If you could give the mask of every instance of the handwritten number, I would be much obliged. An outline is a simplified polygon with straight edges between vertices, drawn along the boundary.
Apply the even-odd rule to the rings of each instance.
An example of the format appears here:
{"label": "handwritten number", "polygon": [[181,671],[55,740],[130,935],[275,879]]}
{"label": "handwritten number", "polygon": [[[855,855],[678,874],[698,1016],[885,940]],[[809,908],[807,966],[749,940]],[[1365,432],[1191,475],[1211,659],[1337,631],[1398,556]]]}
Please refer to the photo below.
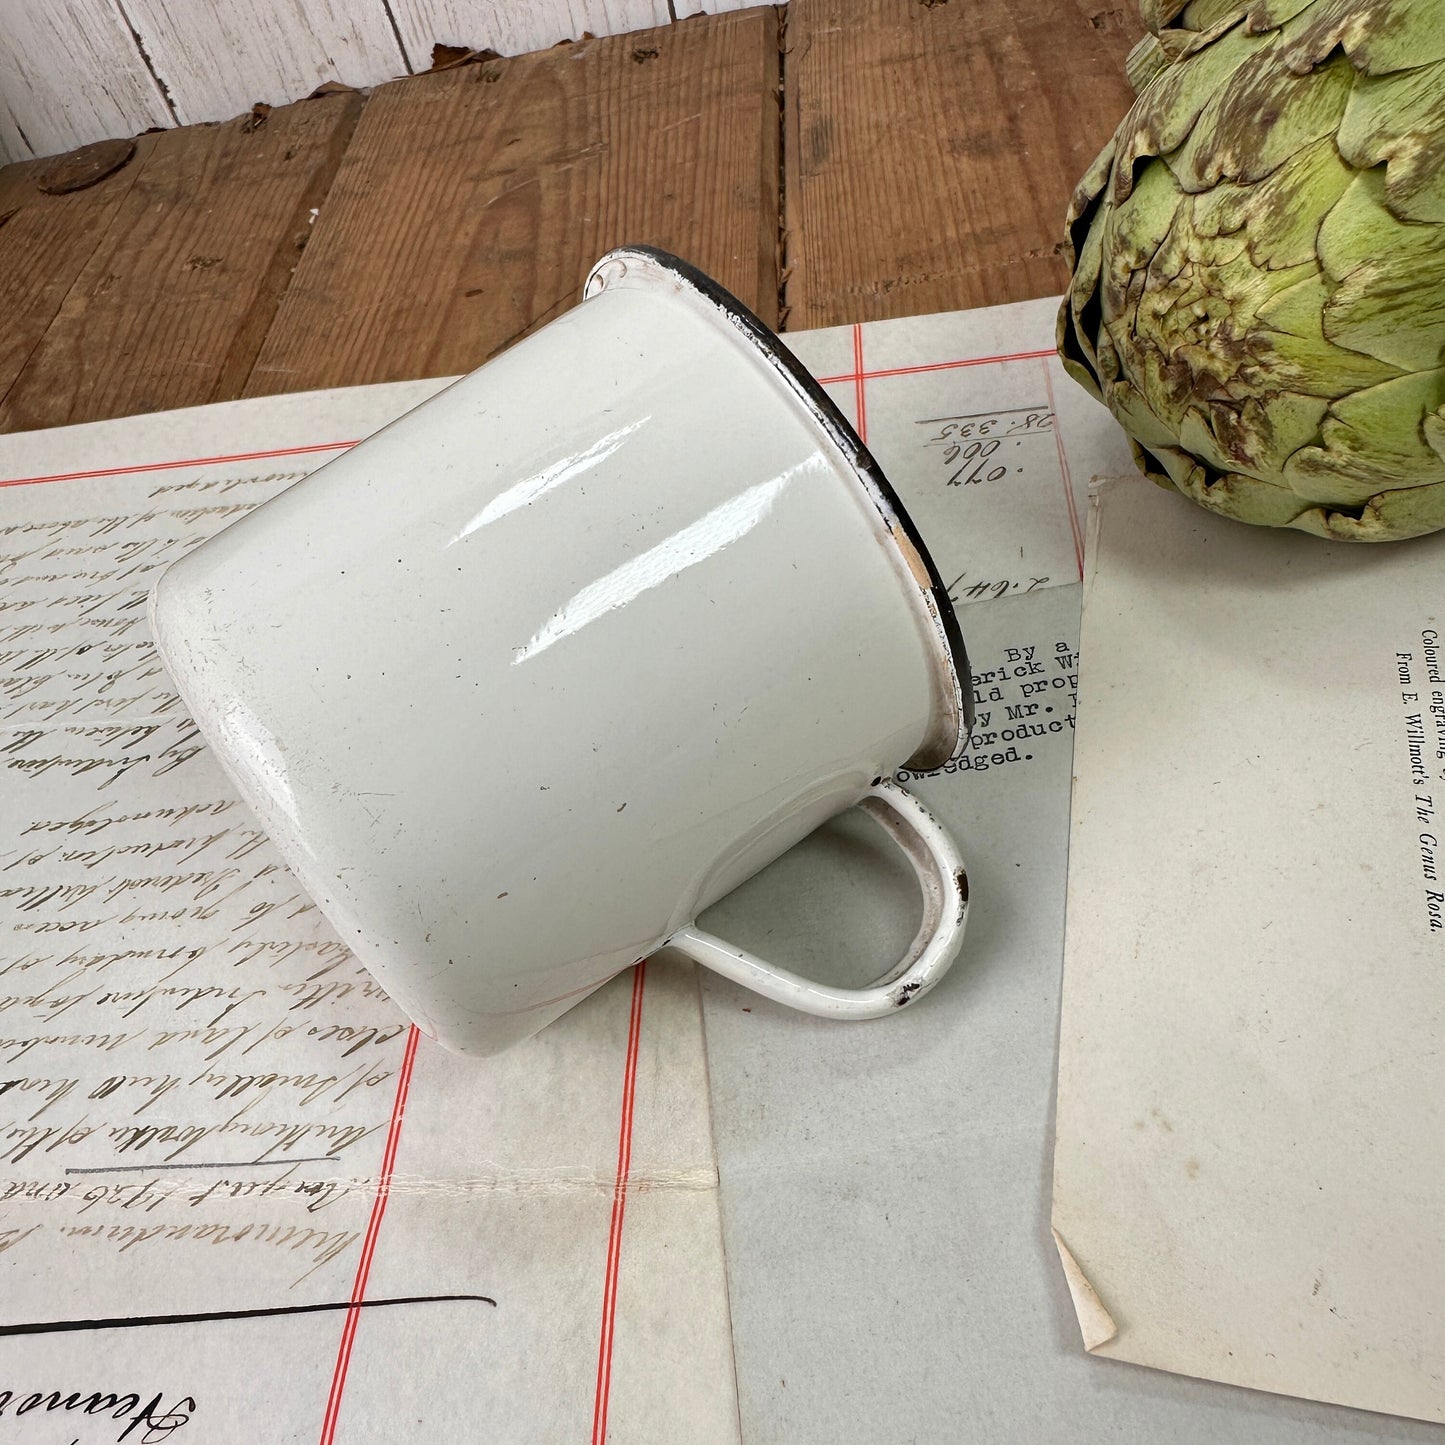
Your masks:
{"label": "handwritten number", "polygon": [[1007,472],[1006,466],[998,466],[985,473],[985,465],[997,451],[1001,443],[994,441],[974,441],[962,449],[954,448],[955,455],[948,458],[950,464],[961,458],[962,464],[947,481],[948,486],[974,485],[1000,480]]}
{"label": "handwritten number", "polygon": [[1015,591],[1032,592],[1048,585],[1051,579],[1047,576],[1029,578],[1026,582],[1015,580],[981,580],[959,590],[966,572],[954,580],[949,589],[950,599],[954,601],[967,601],[983,599],[999,599]]}

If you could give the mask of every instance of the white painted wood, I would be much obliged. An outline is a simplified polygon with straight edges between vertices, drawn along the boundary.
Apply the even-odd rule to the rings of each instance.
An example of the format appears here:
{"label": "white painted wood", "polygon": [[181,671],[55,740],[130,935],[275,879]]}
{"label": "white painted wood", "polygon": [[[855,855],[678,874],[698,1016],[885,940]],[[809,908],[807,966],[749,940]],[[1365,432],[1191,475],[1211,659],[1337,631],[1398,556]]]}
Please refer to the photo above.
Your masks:
{"label": "white painted wood", "polygon": [[11,160],[54,154],[103,138],[129,135],[174,121],[122,15],[110,0],[0,0],[0,145]]}
{"label": "white painted wood", "polygon": [[475,49],[489,48],[508,55],[543,49],[562,40],[579,38],[584,32],[600,36],[669,24],[670,17],[666,0],[391,0],[393,13],[412,67],[419,71],[429,68],[433,44],[466,45]]}
{"label": "white painted wood", "polygon": [[[261,101],[274,105],[300,99],[329,79],[363,88],[429,66],[435,42],[515,54],[546,48],[562,40],[623,33],[669,23],[669,0],[0,0],[0,163],[62,152],[89,141],[137,133],[150,127],[226,119]],[[677,16],[747,8],[764,0],[673,0]]]}
{"label": "white painted wood", "polygon": [[325,81],[338,81],[358,87],[377,84],[405,73],[405,64],[382,0],[121,0],[182,124],[225,119],[248,110],[257,101],[275,105],[304,97]]}
{"label": "white painted wood", "polygon": [[675,0],[676,16],[680,19],[703,13],[714,14],[757,7],[766,4],[773,3],[773,0]]}

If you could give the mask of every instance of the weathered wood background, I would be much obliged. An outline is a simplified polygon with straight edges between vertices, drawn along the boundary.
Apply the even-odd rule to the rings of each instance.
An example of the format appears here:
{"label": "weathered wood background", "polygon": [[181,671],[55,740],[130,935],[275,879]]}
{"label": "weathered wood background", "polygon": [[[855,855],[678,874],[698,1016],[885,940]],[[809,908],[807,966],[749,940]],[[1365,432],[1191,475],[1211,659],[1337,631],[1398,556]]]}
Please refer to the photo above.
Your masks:
{"label": "weathered wood background", "polygon": [[1067,281],[1059,241],[1070,188],[1131,102],[1122,62],[1138,28],[1132,10],[1085,0],[795,0],[784,10],[749,8],[505,59],[479,60],[357,92],[334,93],[260,113],[140,136],[125,163],[78,190],[75,160],[19,162],[0,173],[0,430],[35,428],[272,392],[464,372],[574,302],[591,262],[613,244],[659,244],[704,267],[771,323],[794,329],[1057,294]]}
{"label": "weathered wood background", "polygon": [[98,139],[127,136],[152,128],[228,119],[260,102],[277,105],[301,99],[327,81],[365,88],[430,68],[437,43],[515,55],[583,37],[613,35],[659,26],[695,13],[736,10],[761,0],[0,0],[0,162],[57,154]]}

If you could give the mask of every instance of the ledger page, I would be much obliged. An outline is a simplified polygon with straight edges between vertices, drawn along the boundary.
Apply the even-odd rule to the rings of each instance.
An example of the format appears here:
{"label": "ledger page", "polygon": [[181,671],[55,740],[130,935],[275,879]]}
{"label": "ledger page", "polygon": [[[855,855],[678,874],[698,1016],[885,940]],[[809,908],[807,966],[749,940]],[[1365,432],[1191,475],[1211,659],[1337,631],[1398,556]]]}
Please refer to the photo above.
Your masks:
{"label": "ledger page", "polygon": [[0,1205],[0,1423],[24,1440],[265,1440],[552,1439],[592,1429],[598,1438],[736,1440],[736,1409],[697,994],[690,972],[657,965],[618,979],[540,1037],[495,1061],[456,1059],[423,1040],[333,934],[237,799],[171,690],[147,636],[145,595],[158,570],[211,533],[437,389],[436,382],[222,406],[1,440],[0,543]]}

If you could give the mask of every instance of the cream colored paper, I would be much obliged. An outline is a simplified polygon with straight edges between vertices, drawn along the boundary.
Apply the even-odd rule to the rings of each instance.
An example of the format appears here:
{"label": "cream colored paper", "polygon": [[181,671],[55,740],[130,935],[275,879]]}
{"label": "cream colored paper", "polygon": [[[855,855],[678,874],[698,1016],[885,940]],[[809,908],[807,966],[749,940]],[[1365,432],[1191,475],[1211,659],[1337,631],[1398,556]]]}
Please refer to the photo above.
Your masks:
{"label": "cream colored paper", "polygon": [[1113,1320],[1112,1335],[1082,1306],[1079,1321],[1095,1354],[1222,1381],[1432,1420],[1445,1420],[1445,814],[1445,536],[1378,548],[1351,548],[1237,526],[1129,477],[1101,485],[1091,505],[1081,653],[1052,1224],[1088,1298]]}

